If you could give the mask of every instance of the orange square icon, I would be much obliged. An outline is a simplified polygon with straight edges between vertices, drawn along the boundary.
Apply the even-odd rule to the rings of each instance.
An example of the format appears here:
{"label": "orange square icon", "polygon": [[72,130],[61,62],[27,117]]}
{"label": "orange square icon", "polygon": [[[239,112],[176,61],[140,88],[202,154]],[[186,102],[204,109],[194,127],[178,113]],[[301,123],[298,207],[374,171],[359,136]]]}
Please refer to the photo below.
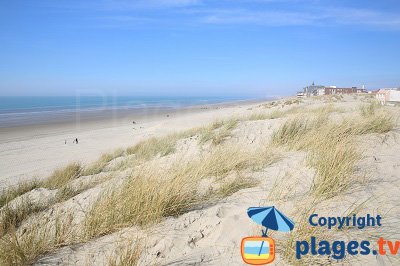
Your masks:
{"label": "orange square icon", "polygon": [[251,237],[246,237],[242,239],[241,244],[241,255],[244,262],[248,264],[255,265],[261,265],[270,263],[274,261],[275,257],[275,243],[273,239],[268,237],[253,236]]}

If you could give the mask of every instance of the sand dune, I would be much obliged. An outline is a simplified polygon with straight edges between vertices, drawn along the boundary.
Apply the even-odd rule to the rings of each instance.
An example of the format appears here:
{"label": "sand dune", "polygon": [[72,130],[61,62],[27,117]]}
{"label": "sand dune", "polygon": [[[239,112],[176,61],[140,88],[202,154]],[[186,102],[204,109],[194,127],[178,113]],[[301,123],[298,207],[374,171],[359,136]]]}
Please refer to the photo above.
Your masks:
{"label": "sand dune", "polygon": [[[368,239],[374,241],[380,236],[395,240],[399,238],[399,194],[400,162],[399,108],[375,106],[366,96],[304,99],[284,99],[272,102],[246,104],[174,116],[140,124],[144,128],[133,132],[132,124],[81,132],[82,144],[58,149],[56,144],[66,136],[47,136],[28,143],[21,141],[3,143],[1,156],[7,167],[2,170],[4,184],[9,184],[11,179],[39,175],[40,181],[4,200],[1,212],[2,218],[0,263],[48,265],[242,265],[240,242],[243,237],[260,234],[260,228],[247,217],[246,209],[253,206],[277,206],[297,223],[292,233],[270,232],[277,243],[277,258],[274,263],[283,265],[329,263],[334,264],[397,265],[396,256],[348,256],[341,262],[327,256],[306,256],[302,261],[294,258],[293,239],[304,240],[312,235],[328,240]],[[311,228],[305,219],[312,211],[327,216],[363,215],[368,213],[381,214],[383,218],[383,227],[366,229],[326,230]],[[72,165],[49,176],[56,167],[64,167],[75,160],[82,165]],[[99,153],[110,152],[99,159]],[[339,165],[333,161],[344,159]],[[104,143],[103,138],[112,140]]]}

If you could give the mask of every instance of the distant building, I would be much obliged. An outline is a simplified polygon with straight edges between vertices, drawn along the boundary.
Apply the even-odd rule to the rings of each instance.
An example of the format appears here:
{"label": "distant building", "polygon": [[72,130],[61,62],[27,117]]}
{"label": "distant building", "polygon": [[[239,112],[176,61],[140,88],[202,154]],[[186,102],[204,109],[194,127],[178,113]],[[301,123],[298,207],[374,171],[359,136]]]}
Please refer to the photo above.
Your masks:
{"label": "distant building", "polygon": [[310,96],[314,96],[318,95],[318,90],[321,89],[325,88],[325,86],[319,85],[315,85],[314,81],[312,84],[313,85],[310,85],[304,88],[303,90],[304,94],[308,97]]}
{"label": "distant building", "polygon": [[400,88],[385,88],[378,90],[376,93],[376,98],[382,105],[389,104],[391,105],[396,104],[400,104]]}
{"label": "distant building", "polygon": [[330,86],[316,85],[313,81],[312,85],[303,88],[303,92],[307,97],[312,96],[330,95],[343,94],[364,93],[368,93],[367,89],[355,87],[347,88],[338,88],[335,86]]}
{"label": "distant building", "polygon": [[367,90],[360,88],[355,87],[349,88],[332,88],[326,87],[324,93],[326,95],[341,94],[345,94],[362,93],[367,93]]}

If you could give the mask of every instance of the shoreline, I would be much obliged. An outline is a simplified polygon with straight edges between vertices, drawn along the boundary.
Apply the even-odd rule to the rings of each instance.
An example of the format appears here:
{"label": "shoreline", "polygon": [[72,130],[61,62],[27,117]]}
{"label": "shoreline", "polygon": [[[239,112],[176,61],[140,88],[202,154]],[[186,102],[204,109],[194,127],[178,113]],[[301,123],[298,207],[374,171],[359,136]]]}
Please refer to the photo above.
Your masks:
{"label": "shoreline", "polygon": [[116,105],[92,107],[89,106],[82,108],[78,106],[75,108],[71,108],[36,111],[32,110],[24,112],[20,112],[17,108],[14,112],[0,109],[0,130],[4,128],[18,128],[22,126],[34,126],[72,122],[78,120],[106,119],[118,117],[131,114],[141,114],[141,115],[157,113],[164,111],[176,111],[185,109],[189,109],[201,107],[210,107],[214,106],[236,104],[242,102],[249,102],[275,99],[275,97],[269,97],[267,98],[230,99],[204,101],[204,103],[198,102],[189,103],[182,100],[181,102],[169,103],[168,102],[156,104],[146,103],[128,106],[124,105]]}
{"label": "shoreline", "polygon": [[[229,117],[236,113],[240,113],[243,109],[272,100],[260,99],[258,100],[239,101],[193,106],[172,110],[159,109],[153,112],[137,113],[120,113],[114,117],[111,113],[107,116],[86,117],[79,122],[73,121],[65,121],[54,124],[14,127],[10,128],[0,128],[0,156],[5,166],[0,169],[0,189],[15,184],[22,180],[46,178],[51,172],[72,162],[76,161],[86,164],[98,159],[102,154],[114,151],[119,148],[126,148],[144,139],[155,136],[159,136],[200,126],[210,123],[216,120]],[[79,141],[78,145],[71,143],[76,137]]]}
{"label": "shoreline", "polygon": [[74,114],[70,113],[67,117],[58,117],[55,121],[54,117],[48,121],[43,117],[43,121],[30,124],[2,126],[0,126],[0,144],[20,140],[25,140],[36,137],[42,137],[48,135],[48,131],[53,132],[57,131],[60,133],[73,132],[90,129],[97,129],[120,125],[134,122],[147,122],[157,120],[161,118],[173,115],[180,115],[185,113],[202,112],[215,109],[227,107],[232,107],[243,104],[247,104],[271,101],[276,99],[268,98],[263,99],[256,99],[229,101],[220,103],[200,104],[178,107],[159,107],[120,109],[112,109],[92,111],[83,110],[79,113],[74,112]]}

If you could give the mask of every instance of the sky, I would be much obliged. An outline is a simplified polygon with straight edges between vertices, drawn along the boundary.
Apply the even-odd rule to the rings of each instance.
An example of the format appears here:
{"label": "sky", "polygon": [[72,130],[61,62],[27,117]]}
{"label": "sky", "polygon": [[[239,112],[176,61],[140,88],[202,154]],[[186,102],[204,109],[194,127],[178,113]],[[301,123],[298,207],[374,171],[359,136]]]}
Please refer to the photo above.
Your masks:
{"label": "sky", "polygon": [[57,96],[87,94],[147,96],[230,96],[263,97],[290,95],[313,82],[324,85],[351,86],[365,86],[369,89],[400,86],[400,1],[395,0],[175,0],[0,0],[0,96]]}

